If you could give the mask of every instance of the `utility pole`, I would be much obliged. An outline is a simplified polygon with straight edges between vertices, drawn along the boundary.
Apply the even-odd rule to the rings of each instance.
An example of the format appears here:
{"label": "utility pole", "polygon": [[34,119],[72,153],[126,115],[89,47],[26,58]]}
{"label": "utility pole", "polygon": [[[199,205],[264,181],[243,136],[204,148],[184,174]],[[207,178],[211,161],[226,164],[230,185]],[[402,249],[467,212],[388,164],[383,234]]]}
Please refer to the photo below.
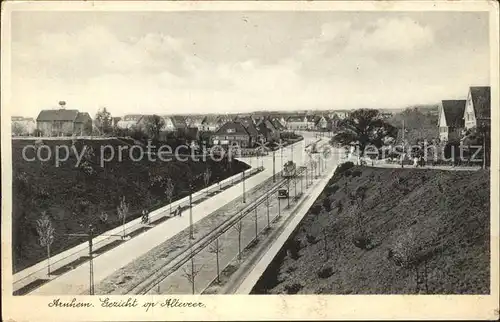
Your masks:
{"label": "utility pole", "polygon": [[273,182],[276,182],[275,173],[275,152],[273,149]]}
{"label": "utility pole", "polygon": [[[94,284],[94,277],[93,254],[93,241],[95,230],[92,224],[89,224],[87,233],[83,233],[65,234],[66,236],[75,237],[87,237],[88,239],[89,253],[89,293],[90,295],[94,295],[95,291]],[[100,235],[103,236],[109,236],[122,237],[121,235],[111,234],[109,235]]]}
{"label": "utility pole", "polygon": [[403,151],[401,161],[401,168],[404,168],[403,162],[404,164],[405,150],[405,123],[403,118],[402,123],[402,149]]}
{"label": "utility pole", "polygon": [[190,230],[189,228],[190,235],[190,239],[194,239],[193,229],[193,225],[192,208],[192,184],[190,187],[189,204],[189,223]]}
{"label": "utility pole", "polygon": [[242,174],[243,191],[243,203],[246,203],[245,190],[245,171],[243,171]]}

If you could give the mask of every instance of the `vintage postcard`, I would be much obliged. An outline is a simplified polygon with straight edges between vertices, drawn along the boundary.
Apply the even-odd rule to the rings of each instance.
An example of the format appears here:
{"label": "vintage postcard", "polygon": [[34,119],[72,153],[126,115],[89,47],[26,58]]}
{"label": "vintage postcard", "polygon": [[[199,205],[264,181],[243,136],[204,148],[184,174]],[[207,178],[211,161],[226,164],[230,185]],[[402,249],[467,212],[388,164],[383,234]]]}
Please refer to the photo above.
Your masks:
{"label": "vintage postcard", "polygon": [[498,320],[499,316],[499,4],[495,1],[327,1],[295,2],[167,1],[163,2],[9,1],[2,3],[1,161],[2,173],[2,320],[12,321],[306,320],[451,319]]}

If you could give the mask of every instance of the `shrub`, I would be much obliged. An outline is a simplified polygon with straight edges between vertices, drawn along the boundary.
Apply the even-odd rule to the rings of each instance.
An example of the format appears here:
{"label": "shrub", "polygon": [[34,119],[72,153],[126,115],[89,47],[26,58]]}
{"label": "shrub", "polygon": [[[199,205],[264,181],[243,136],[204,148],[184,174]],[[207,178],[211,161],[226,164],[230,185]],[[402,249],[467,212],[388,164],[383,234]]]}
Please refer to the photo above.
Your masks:
{"label": "shrub", "polygon": [[349,161],[350,162],[347,162],[340,164],[337,168],[335,172],[335,174],[342,174],[344,173],[351,168],[354,167],[354,163]]}
{"label": "shrub", "polygon": [[331,210],[331,203],[329,198],[327,197],[323,199],[323,208],[328,212],[332,211]]}
{"label": "shrub", "polygon": [[333,275],[333,271],[332,267],[325,267],[318,271],[317,274],[318,278],[324,279],[329,277]]}
{"label": "shrub", "polygon": [[372,248],[371,245],[371,241],[369,237],[365,234],[361,233],[356,233],[353,237],[353,242],[354,246],[361,249],[368,250]]}
{"label": "shrub", "polygon": [[391,260],[397,265],[403,267],[409,267],[414,259],[414,235],[410,229],[406,234],[401,235],[390,250],[389,249],[388,258]]}
{"label": "shrub", "polygon": [[327,187],[327,191],[331,196],[331,194],[335,194],[336,192],[339,188],[337,185],[332,185]]}
{"label": "shrub", "polygon": [[288,248],[287,252],[291,259],[296,260],[300,257],[299,253],[301,246],[301,244],[299,240],[294,239],[290,241],[289,242]]}
{"label": "shrub", "polygon": [[286,290],[287,294],[296,294],[304,287],[299,283],[295,283],[291,285],[286,285],[285,288],[285,292]]}
{"label": "shrub", "polygon": [[318,241],[316,237],[312,235],[308,234],[307,233],[306,238],[308,243],[311,244],[316,244]]}
{"label": "shrub", "polygon": [[359,170],[354,170],[356,171],[352,171],[352,177],[361,177],[362,172]]}

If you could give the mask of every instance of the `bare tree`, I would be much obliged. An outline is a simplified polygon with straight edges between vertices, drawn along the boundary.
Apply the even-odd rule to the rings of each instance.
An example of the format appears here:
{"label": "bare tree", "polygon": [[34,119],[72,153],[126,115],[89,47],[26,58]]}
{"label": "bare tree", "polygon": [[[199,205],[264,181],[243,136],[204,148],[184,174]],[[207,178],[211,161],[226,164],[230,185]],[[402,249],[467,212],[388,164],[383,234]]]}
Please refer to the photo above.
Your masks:
{"label": "bare tree", "polygon": [[48,276],[50,276],[50,247],[54,240],[54,234],[55,230],[49,217],[45,211],[44,211],[39,219],[37,220],[36,225],[37,232],[39,236],[39,240],[40,246],[45,247],[47,250]]}
{"label": "bare tree", "polygon": [[146,131],[153,139],[158,140],[161,132],[165,126],[165,122],[163,118],[157,115],[152,115],[145,118],[145,129]]}
{"label": "bare tree", "polygon": [[265,203],[267,208],[267,224],[268,224],[267,226],[269,229],[270,225],[270,205],[269,194],[266,195],[266,199]]}
{"label": "bare tree", "polygon": [[187,268],[183,267],[183,272],[182,276],[186,278],[191,285],[193,296],[195,293],[195,283],[196,277],[201,271],[203,267],[203,264],[198,267],[196,267],[194,260],[194,253],[192,248],[191,247],[190,269],[185,269]]}
{"label": "bare tree", "polygon": [[100,219],[102,223],[106,223],[108,219],[108,214],[106,212],[102,211],[101,212],[99,216],[99,220]]}
{"label": "bare tree", "polygon": [[129,212],[129,206],[126,200],[124,195],[120,200],[120,204],[117,208],[118,217],[121,219],[122,219],[122,225],[123,233],[122,238],[125,238],[125,226],[126,218]]}
{"label": "bare tree", "polygon": [[220,273],[219,258],[219,254],[224,250],[223,245],[223,243],[219,241],[219,238],[215,238],[217,239],[209,246],[208,251],[216,255],[216,260],[217,278],[217,282],[220,283]]}
{"label": "bare tree", "polygon": [[258,231],[258,210],[256,205],[254,214],[255,230],[255,241],[257,241]]}
{"label": "bare tree", "polygon": [[[205,187],[209,187],[208,186],[210,182],[211,174],[212,174],[210,169],[208,168],[207,168],[204,173],[203,176],[204,181],[205,185]],[[208,190],[207,193],[208,195]]]}
{"label": "bare tree", "polygon": [[11,131],[13,136],[20,136],[27,133],[28,132],[27,127],[18,122],[13,122],[12,124]]}
{"label": "bare tree", "polygon": [[169,201],[170,209],[170,216],[172,213],[172,199],[175,187],[171,178],[167,178],[164,185],[165,185],[165,193]]}
{"label": "bare tree", "polygon": [[243,223],[241,218],[234,226],[236,230],[238,233],[238,260],[241,260],[241,235],[243,227]]}

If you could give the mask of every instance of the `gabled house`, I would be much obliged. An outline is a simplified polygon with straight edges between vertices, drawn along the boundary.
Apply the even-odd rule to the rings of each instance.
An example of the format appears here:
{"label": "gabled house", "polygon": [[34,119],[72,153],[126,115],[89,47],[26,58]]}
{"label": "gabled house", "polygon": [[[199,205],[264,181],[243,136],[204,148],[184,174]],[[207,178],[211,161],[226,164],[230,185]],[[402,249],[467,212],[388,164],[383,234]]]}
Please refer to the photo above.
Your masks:
{"label": "gabled house", "polygon": [[489,86],[484,86],[480,87],[470,87],[466,102],[465,110],[463,115],[464,125],[467,130],[477,126],[482,123],[487,123],[488,125],[491,121],[491,95]]}
{"label": "gabled house", "polygon": [[11,119],[11,129],[12,135],[16,136],[20,136],[31,135],[33,134],[36,128],[36,124],[34,119],[32,118],[16,116],[12,116]]}
{"label": "gabled house", "polygon": [[219,145],[227,147],[236,145],[242,148],[246,148],[251,147],[255,143],[252,139],[250,135],[241,122],[234,121],[230,121],[222,125],[212,136],[212,143],[215,145]]}
{"label": "gabled house", "polygon": [[206,132],[212,132],[217,130],[218,128],[218,121],[219,117],[215,115],[206,115],[203,119],[200,126],[200,130]]}
{"label": "gabled house", "polygon": [[[77,110],[70,110],[63,108],[59,109],[47,110],[42,110],[39,114],[36,121],[37,123],[37,128],[43,136],[58,136],[81,135],[90,135],[92,132],[92,119],[88,113],[81,113]],[[65,105],[61,103],[61,107]]]}
{"label": "gabled house", "polygon": [[262,139],[265,140],[265,134],[260,132],[257,128],[252,118],[250,117],[237,117],[236,119],[235,117],[235,122],[238,122],[242,124],[245,128],[250,136],[252,144],[253,143],[254,144]]}
{"label": "gabled house", "polygon": [[266,140],[267,142],[278,141],[280,138],[280,131],[274,124],[270,117],[267,117],[260,119],[256,125],[260,127],[265,126],[266,130],[262,131],[266,133]]}
{"label": "gabled house", "polygon": [[169,132],[175,132],[176,130],[176,128],[173,121],[171,116],[167,115],[162,115],[164,116],[160,116],[163,118],[165,125],[163,129],[164,131]]}
{"label": "gabled house", "polygon": [[118,121],[116,125],[118,128],[125,129],[132,129],[137,128],[141,126],[141,122],[143,122],[144,116],[145,115],[137,114],[128,114],[130,115],[126,115]]}
{"label": "gabled house", "polygon": [[314,128],[319,131],[322,131],[327,130],[328,126],[328,122],[326,117],[322,115],[316,115],[314,119]]}
{"label": "gabled house", "polygon": [[205,117],[204,115],[190,115],[186,117],[186,122],[188,127],[192,128],[196,128],[200,129],[202,122]]}
{"label": "gabled house", "polygon": [[233,121],[235,117],[233,114],[233,116],[228,114],[223,114],[225,115],[219,115],[216,120],[216,123],[217,129],[224,125],[225,123]]}
{"label": "gabled house", "polygon": [[172,116],[171,118],[172,124],[173,122],[174,131],[178,133],[184,133],[186,132],[188,127],[186,121],[184,117],[180,116]]}
{"label": "gabled house", "polygon": [[466,100],[443,100],[439,107],[439,116],[438,120],[439,132],[439,137],[441,141],[459,140],[461,136],[461,133],[464,128],[464,122],[463,117],[466,104]]}
{"label": "gabled house", "polygon": [[283,122],[279,119],[281,118],[270,118],[270,120],[276,129],[280,132],[286,130],[285,123],[284,119]]}
{"label": "gabled house", "polygon": [[294,116],[290,116],[286,121],[286,126],[288,130],[306,130],[308,127],[308,118],[304,115],[296,115]]}

